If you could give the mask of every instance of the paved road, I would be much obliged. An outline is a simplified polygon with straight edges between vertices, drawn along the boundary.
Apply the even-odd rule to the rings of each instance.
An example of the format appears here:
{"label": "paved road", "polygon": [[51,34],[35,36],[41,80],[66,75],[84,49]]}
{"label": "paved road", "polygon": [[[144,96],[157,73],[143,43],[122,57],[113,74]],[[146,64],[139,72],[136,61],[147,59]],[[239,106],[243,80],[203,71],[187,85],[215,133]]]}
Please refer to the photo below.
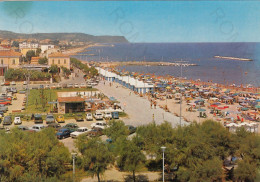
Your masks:
{"label": "paved road", "polygon": [[[179,118],[168,112],[166,112],[162,109],[161,108],[151,109],[150,106],[150,102],[146,99],[135,95],[132,91],[130,95],[130,90],[114,82],[112,86],[111,87],[107,81],[104,86],[104,81],[101,81],[97,87],[99,90],[109,97],[115,97],[121,104],[126,113],[129,115],[129,118],[124,119],[125,124],[130,124],[135,126],[144,125],[149,123],[153,121],[153,114],[154,116],[154,120],[157,125],[166,121],[170,122],[173,126],[174,127],[178,125],[180,120],[179,119]],[[187,123],[184,121],[182,121],[182,125]]]}

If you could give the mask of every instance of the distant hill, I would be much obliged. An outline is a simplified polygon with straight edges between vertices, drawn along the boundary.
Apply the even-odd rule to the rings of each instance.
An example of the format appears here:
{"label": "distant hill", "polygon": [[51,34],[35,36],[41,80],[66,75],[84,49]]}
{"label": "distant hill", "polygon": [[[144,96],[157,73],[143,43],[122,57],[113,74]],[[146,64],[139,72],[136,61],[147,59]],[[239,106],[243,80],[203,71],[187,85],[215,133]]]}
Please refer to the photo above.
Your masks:
{"label": "distant hill", "polygon": [[0,38],[7,39],[35,39],[42,40],[46,39],[57,40],[78,41],[88,42],[101,43],[121,43],[128,42],[128,40],[123,36],[95,36],[87,34],[81,33],[41,33],[27,34],[15,33],[10,31],[6,31],[0,30]]}

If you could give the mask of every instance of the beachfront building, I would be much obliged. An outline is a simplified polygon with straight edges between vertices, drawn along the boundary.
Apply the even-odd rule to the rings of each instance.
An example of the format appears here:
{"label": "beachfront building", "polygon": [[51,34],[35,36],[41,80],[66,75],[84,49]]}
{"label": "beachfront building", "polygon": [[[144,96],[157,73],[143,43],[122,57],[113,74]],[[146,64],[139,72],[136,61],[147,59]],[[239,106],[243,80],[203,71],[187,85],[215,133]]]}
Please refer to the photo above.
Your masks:
{"label": "beachfront building", "polygon": [[150,92],[154,92],[154,84],[145,82],[131,76],[130,75],[126,76],[122,76],[104,69],[102,68],[97,68],[97,69],[99,73],[102,78],[108,81],[115,82],[116,82],[127,88],[136,92],[144,94]]}
{"label": "beachfront building", "polygon": [[53,65],[53,64],[58,66],[60,69],[60,67],[64,67],[68,69],[70,69],[70,56],[68,55],[57,52],[57,53],[50,54],[48,57],[48,64],[49,66]]}
{"label": "beachfront building", "polygon": [[22,42],[24,43],[19,43],[19,49],[29,48],[30,49],[35,49],[39,48],[39,44],[37,43],[32,43]]}

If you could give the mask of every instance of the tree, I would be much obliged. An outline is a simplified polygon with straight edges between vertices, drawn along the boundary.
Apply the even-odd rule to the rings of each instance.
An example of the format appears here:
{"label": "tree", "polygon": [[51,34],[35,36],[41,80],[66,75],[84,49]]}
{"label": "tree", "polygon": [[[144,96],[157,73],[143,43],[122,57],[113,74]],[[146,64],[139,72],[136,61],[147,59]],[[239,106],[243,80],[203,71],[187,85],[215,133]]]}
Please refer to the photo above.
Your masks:
{"label": "tree", "polygon": [[29,178],[36,179],[50,179],[54,177],[60,178],[62,174],[66,173],[65,164],[70,162],[70,154],[67,148],[63,144],[59,142],[55,136],[53,129],[49,128],[37,133],[25,132],[19,130],[16,128],[12,129],[10,133],[5,133],[4,131],[0,131],[0,181],[30,181]]}
{"label": "tree", "polygon": [[69,77],[67,76],[71,74],[71,73],[70,69],[67,68],[62,66],[61,68],[63,73],[64,78],[65,77]]}
{"label": "tree", "polygon": [[36,57],[40,57],[39,56],[41,52],[41,49],[39,48],[37,48],[36,53]]}
{"label": "tree", "polygon": [[39,58],[38,63],[44,65],[48,63],[48,61],[47,57],[43,57],[45,58]]}
{"label": "tree", "polygon": [[18,49],[19,45],[19,42],[17,41],[13,41],[12,46],[13,47],[17,47]]}
{"label": "tree", "polygon": [[141,150],[141,148],[137,146],[133,138],[133,141],[127,140],[128,139],[123,139],[123,141],[121,144],[121,149],[117,160],[117,164],[119,167],[121,169],[132,172],[134,182],[136,181],[135,174],[143,165],[146,159],[144,155]]}
{"label": "tree", "polygon": [[123,121],[119,120],[119,121],[112,120],[110,121],[109,122],[109,126],[111,127],[107,127],[104,132],[105,134],[115,142],[118,138],[124,138],[128,136],[128,130]]}
{"label": "tree", "polygon": [[36,55],[34,50],[29,50],[28,52],[27,50],[26,57],[27,62],[30,62],[32,57],[35,57]]}
{"label": "tree", "polygon": [[80,150],[83,157],[82,161],[82,165],[81,167],[89,173],[92,177],[97,176],[99,182],[100,182],[100,176],[103,174],[110,164],[113,164],[114,159],[112,153],[108,150],[108,146],[104,143],[102,142],[100,138],[92,138],[80,145],[75,145],[78,147],[80,146],[79,150]]}
{"label": "tree", "polygon": [[50,72],[52,75],[58,73],[58,66],[53,64],[54,65],[51,65],[50,69],[49,67]]}

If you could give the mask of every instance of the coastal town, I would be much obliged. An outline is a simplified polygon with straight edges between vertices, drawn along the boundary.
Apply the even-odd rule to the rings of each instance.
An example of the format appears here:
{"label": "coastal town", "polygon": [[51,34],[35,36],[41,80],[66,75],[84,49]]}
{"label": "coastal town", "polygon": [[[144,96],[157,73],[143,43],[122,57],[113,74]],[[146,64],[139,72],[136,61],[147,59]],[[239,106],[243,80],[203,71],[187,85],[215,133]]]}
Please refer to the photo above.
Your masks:
{"label": "coastal town", "polygon": [[[191,125],[195,123],[203,124],[209,120],[213,121],[230,133],[236,133],[242,129],[254,135],[259,135],[260,109],[260,101],[259,88],[248,85],[244,86],[225,85],[197,80],[188,80],[182,77],[164,76],[125,71],[118,68],[121,64],[117,62],[102,62],[84,61],[76,59],[75,55],[91,47],[103,45],[91,43],[71,42],[59,41],[57,45],[51,44],[52,40],[1,40],[0,49],[1,99],[0,103],[1,127],[2,131],[9,133],[16,128],[25,132],[37,133],[48,128],[53,128],[57,139],[72,153],[79,152],[78,144],[75,139],[81,136],[92,138],[100,137],[103,142],[112,143],[116,140],[113,136],[116,128],[107,133],[108,128],[118,127],[113,121],[121,122],[127,127],[127,138],[135,137],[139,127],[148,126],[152,123],[163,126],[167,122],[173,128]],[[117,172],[116,178],[110,173],[115,173],[117,169],[111,168],[105,176],[106,180],[118,179],[123,180],[125,173]],[[160,62],[142,63],[130,63],[144,66],[148,64],[159,66],[183,66],[182,63],[164,63]],[[139,173],[145,175],[150,182],[160,179],[160,171]],[[229,172],[236,167],[236,163],[232,165],[224,165],[223,170]],[[88,181],[93,178],[87,177],[84,181]],[[69,44],[70,49],[62,47]]]}

